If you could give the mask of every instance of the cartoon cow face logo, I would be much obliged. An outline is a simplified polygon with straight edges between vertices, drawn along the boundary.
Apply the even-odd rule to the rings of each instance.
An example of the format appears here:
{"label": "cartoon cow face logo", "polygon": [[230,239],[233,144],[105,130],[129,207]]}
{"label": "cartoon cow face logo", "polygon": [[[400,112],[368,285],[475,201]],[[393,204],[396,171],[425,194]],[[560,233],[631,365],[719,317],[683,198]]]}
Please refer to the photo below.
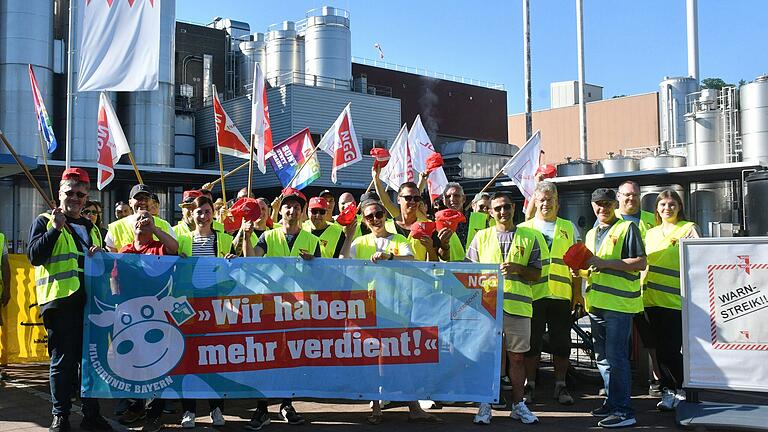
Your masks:
{"label": "cartoon cow face logo", "polygon": [[156,295],[140,297],[128,300],[116,306],[110,306],[96,299],[96,304],[103,312],[89,315],[90,322],[104,328],[113,327],[113,336],[108,349],[107,363],[113,372],[124,379],[136,381],[147,381],[165,375],[172,370],[182,357],[184,349],[184,338],[179,329],[168,321],[165,311],[170,313],[180,305],[187,304],[186,297],[175,298],[169,295],[173,279]]}

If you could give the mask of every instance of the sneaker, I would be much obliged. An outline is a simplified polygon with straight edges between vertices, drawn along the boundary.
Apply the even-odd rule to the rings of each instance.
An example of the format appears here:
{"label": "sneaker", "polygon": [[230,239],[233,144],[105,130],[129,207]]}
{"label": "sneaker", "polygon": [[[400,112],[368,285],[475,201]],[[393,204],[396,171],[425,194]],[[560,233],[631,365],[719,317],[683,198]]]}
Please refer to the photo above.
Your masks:
{"label": "sneaker", "polygon": [[574,405],[574,399],[570,394],[568,390],[566,385],[560,383],[555,385],[554,393],[554,397],[558,402],[559,404],[566,405]]}
{"label": "sneaker", "polygon": [[660,402],[658,402],[656,406],[658,410],[663,411],[674,411],[680,401],[679,400],[676,393],[668,388],[664,388],[662,391],[662,397]]}
{"label": "sneaker", "polygon": [[629,416],[621,414],[612,414],[603,419],[598,422],[598,426],[605,428],[618,428],[631,426],[636,424],[636,420],[634,416]]}
{"label": "sneaker", "polygon": [[595,417],[607,417],[611,415],[611,411],[608,407],[607,404],[603,404],[602,406],[591,411],[591,415]]}
{"label": "sneaker", "polygon": [[292,405],[285,405],[280,408],[280,415],[281,419],[287,422],[292,425],[300,425],[305,423],[305,419],[299,414],[296,411]]}
{"label": "sneaker", "polygon": [[524,388],[524,393],[523,398],[526,404],[529,404],[534,403],[534,397],[535,387],[532,386],[528,384],[526,384]]}
{"label": "sneaker", "polygon": [[130,407],[125,411],[118,418],[118,422],[123,425],[129,425],[139,421],[145,418],[146,414],[145,408],[144,408],[143,404],[135,404]]}
{"label": "sneaker", "polygon": [[67,432],[71,430],[71,428],[68,420],[68,416],[60,415],[54,415],[52,423],[49,428],[49,432]]}
{"label": "sneaker", "polygon": [[683,389],[677,391],[676,396],[675,396],[678,401],[678,403],[686,401],[686,394],[685,390],[681,390]]}
{"label": "sneaker", "polygon": [[159,416],[155,418],[146,418],[145,422],[140,432],[156,432],[160,431],[165,427]]}
{"label": "sneaker", "polygon": [[255,431],[261,430],[265,426],[270,425],[270,419],[268,413],[256,409],[250,421],[245,425],[245,429]]}
{"label": "sneaker", "polygon": [[513,406],[510,416],[512,419],[519,420],[525,424],[531,424],[538,423],[538,418],[531,412],[523,400]]}
{"label": "sneaker", "polygon": [[657,397],[661,397],[662,395],[662,389],[658,380],[652,379],[650,380],[649,381],[649,389],[648,394],[651,396]]}
{"label": "sneaker", "polygon": [[210,416],[212,421],[212,425],[215,426],[221,426],[225,425],[225,420],[222,412],[220,408],[218,407],[211,411]]}
{"label": "sneaker", "polygon": [[502,376],[500,380],[501,384],[501,389],[504,390],[508,391],[512,390],[512,384],[508,376]]}
{"label": "sneaker", "polygon": [[490,404],[486,403],[480,403],[478,412],[473,419],[473,423],[479,425],[483,424],[488,425],[491,423],[492,413],[492,409]]}
{"label": "sneaker", "polygon": [[195,423],[196,417],[195,413],[190,412],[186,411],[183,416],[181,422],[181,427],[187,429],[191,429],[195,427]]}
{"label": "sneaker", "polygon": [[598,392],[598,396],[603,397],[607,397],[607,392],[605,388],[600,388]]}
{"label": "sneaker", "polygon": [[100,415],[84,417],[80,424],[80,428],[84,430],[91,431],[112,431],[112,427],[106,419]]}

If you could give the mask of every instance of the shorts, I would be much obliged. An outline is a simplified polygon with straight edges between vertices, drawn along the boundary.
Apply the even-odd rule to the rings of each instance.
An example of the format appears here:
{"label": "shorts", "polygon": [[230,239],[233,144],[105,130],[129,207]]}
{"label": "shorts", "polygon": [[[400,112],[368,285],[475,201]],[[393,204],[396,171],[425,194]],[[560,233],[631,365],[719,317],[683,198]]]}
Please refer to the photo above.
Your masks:
{"label": "shorts", "polygon": [[656,340],[656,336],[645,312],[638,312],[640,313],[634,314],[633,323],[639,335],[642,344],[644,348],[649,350],[656,349],[657,344]]}
{"label": "shorts", "polygon": [[544,335],[547,330],[548,346],[547,352],[558,357],[570,357],[571,316],[571,304],[570,300],[546,298],[542,298],[533,302],[533,316],[531,320],[531,333],[530,350],[526,353],[526,357],[536,357],[541,354],[544,340]]}
{"label": "shorts", "polygon": [[506,351],[514,353],[524,353],[530,350],[531,318],[503,313],[503,318],[504,338]]}

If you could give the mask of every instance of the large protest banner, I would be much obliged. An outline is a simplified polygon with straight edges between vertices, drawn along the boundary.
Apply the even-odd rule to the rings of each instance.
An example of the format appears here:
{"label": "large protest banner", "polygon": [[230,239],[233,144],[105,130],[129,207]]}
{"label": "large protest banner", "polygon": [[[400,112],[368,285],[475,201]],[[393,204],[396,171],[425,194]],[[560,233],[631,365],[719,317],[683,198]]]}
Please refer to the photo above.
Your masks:
{"label": "large protest banner", "polygon": [[186,258],[98,253],[85,261],[87,297],[83,358],[83,389],[85,397],[240,398],[269,397],[305,397],[396,400],[491,401],[498,397],[501,350],[501,294],[498,289],[499,266],[464,263],[415,263],[317,259],[309,261],[293,258]]}

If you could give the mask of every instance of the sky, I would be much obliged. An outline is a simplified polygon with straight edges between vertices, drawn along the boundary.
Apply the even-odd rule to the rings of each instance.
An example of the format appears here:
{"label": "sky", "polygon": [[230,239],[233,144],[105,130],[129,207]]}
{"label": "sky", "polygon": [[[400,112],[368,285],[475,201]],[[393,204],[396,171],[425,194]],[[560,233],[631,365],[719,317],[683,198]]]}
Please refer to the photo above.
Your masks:
{"label": "sky", "polygon": [[[432,71],[503,84],[507,90],[508,112],[514,114],[524,111],[522,0],[459,1],[455,0],[389,0],[385,1],[351,0],[322,1],[314,0],[177,0],[176,19],[205,24],[217,16],[248,22],[252,32],[264,32],[269,25],[286,20],[299,21],[308,10],[326,5],[347,9],[350,13],[353,57],[376,59],[379,54],[372,45],[379,42],[385,54],[385,61]],[[685,0],[584,0],[585,77],[587,83],[603,86],[603,98],[657,91],[659,82],[666,76],[687,76],[687,56]],[[768,2],[764,0],[698,0],[700,78],[719,77],[729,83],[748,82],[768,71]],[[549,108],[549,83],[578,79],[577,58],[575,0],[530,0],[532,102],[534,111]]]}

